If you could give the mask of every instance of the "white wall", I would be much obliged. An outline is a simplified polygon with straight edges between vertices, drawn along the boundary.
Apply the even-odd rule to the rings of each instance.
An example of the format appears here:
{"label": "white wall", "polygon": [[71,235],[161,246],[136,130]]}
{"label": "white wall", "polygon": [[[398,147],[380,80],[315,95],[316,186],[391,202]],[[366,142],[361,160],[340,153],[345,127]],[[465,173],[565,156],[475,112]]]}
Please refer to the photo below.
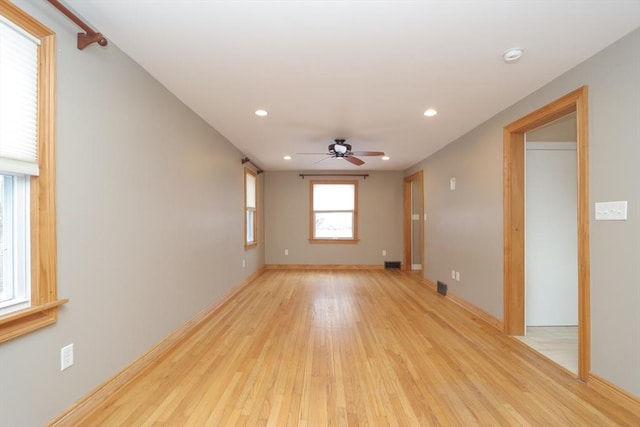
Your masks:
{"label": "white wall", "polygon": [[[75,49],[77,28],[45,1],[16,1],[18,5],[58,33],[57,153],[58,295],[71,301],[60,309],[59,321],[54,325],[0,345],[0,413],[3,426],[23,427],[41,426],[131,362],[263,265],[264,243],[245,253],[243,245],[243,181],[242,154],[111,43],[106,49],[95,45],[81,51]],[[76,364],[62,373],[59,368],[60,348],[74,342]],[[247,267],[242,269],[242,259],[246,259]]]}
{"label": "white wall", "polygon": [[525,159],[526,163],[525,194],[526,205],[525,222],[525,292],[525,321],[527,326],[562,326],[577,325],[578,317],[577,209],[577,169],[576,144],[569,142],[558,143],[546,142],[527,142]]}

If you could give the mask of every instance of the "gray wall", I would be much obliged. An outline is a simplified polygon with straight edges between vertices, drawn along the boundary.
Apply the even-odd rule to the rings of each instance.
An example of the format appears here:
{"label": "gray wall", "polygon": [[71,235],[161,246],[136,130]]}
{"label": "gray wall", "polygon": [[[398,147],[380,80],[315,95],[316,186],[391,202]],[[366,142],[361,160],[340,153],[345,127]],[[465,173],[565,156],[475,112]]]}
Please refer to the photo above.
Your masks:
{"label": "gray wall", "polygon": [[[309,243],[309,224],[310,180],[315,179],[341,179],[336,177],[304,178],[299,177],[299,172],[265,172],[266,211],[265,215],[266,251],[265,264],[329,264],[352,265],[383,265],[384,261],[402,261],[402,200],[403,172],[370,172],[358,170],[357,173],[367,172],[371,175],[366,178],[351,178],[359,180],[358,189],[358,233],[360,241],[356,244],[338,243]],[[387,250],[387,256],[383,258],[381,250]],[[289,250],[289,256],[284,255],[285,248]]]}
{"label": "gray wall", "polygon": [[[59,297],[71,299],[61,310],[57,324],[0,345],[0,412],[3,425],[15,427],[42,425],[142,354],[264,264],[264,235],[256,249],[243,251],[243,177],[242,154],[112,44],[103,49],[95,45],[79,52],[75,47],[77,28],[46,2],[21,1],[15,2],[58,34],[57,154],[58,258]],[[75,345],[75,366],[60,372],[60,348],[70,343]]]}
{"label": "gray wall", "polygon": [[[640,252],[640,169],[638,165],[640,158],[640,33],[639,29],[543,87],[428,158],[405,171],[406,176],[424,168],[425,176],[425,203],[427,215],[425,276],[432,280],[443,279],[450,284],[450,291],[498,318],[503,318],[502,187],[502,131],[504,126],[583,85],[589,86],[591,289],[591,340],[592,372],[636,395],[640,395],[640,271],[637,263]],[[629,200],[628,222],[594,222],[593,206],[594,202]],[[451,269],[460,269],[461,280],[458,284],[449,279]],[[449,192],[449,177],[457,177],[457,191]]]}

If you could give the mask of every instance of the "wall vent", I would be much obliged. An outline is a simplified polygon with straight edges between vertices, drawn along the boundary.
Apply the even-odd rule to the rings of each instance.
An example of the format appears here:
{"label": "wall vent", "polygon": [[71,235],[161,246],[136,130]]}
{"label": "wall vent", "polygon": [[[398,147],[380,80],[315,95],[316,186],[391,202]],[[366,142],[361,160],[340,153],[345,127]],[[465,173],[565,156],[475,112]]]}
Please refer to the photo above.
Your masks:
{"label": "wall vent", "polygon": [[384,268],[387,269],[400,269],[401,267],[401,262],[399,261],[385,261],[384,264]]}
{"label": "wall vent", "polygon": [[447,292],[447,285],[444,283],[440,281],[437,281],[437,292],[445,296],[446,296]]}

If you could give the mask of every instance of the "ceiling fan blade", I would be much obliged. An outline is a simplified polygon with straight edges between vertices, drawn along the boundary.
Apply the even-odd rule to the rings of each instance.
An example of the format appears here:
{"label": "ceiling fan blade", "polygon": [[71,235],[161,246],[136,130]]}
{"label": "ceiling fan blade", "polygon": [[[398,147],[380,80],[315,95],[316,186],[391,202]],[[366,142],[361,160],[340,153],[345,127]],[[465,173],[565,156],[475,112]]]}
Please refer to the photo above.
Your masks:
{"label": "ceiling fan blade", "polygon": [[351,153],[352,155],[363,156],[384,156],[385,154],[384,152],[374,151],[356,151]]}
{"label": "ceiling fan blade", "polygon": [[347,161],[357,166],[359,166],[365,163],[365,162],[358,158],[351,155],[347,156],[342,157]]}
{"label": "ceiling fan blade", "polygon": [[333,156],[329,156],[329,157],[324,158],[317,161],[313,163],[314,165],[320,163],[329,159],[333,158]]}

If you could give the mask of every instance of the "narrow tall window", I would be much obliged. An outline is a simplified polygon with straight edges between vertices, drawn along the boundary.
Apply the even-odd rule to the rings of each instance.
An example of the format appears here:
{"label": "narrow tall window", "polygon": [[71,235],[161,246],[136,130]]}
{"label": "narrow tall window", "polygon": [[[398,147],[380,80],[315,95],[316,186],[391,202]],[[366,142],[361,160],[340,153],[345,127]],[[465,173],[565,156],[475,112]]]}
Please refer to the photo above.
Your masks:
{"label": "narrow tall window", "polygon": [[250,169],[245,168],[245,244],[245,248],[253,247],[257,245],[257,174]]}
{"label": "narrow tall window", "polygon": [[357,242],[357,181],[311,181],[310,241],[315,242]]}
{"label": "narrow tall window", "polygon": [[56,275],[55,170],[55,68],[55,34],[9,2],[0,1],[0,343],[53,323],[57,320],[57,307],[67,300],[57,300]]}

